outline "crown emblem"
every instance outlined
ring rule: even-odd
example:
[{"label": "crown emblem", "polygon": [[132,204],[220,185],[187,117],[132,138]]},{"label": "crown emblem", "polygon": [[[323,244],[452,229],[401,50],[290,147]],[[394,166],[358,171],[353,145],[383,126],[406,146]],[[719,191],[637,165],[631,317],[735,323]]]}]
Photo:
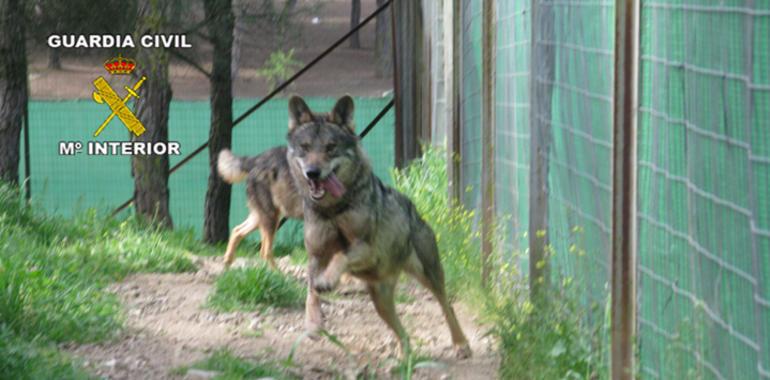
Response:
[{"label": "crown emblem", "polygon": [[131,74],[136,67],[136,63],[133,59],[127,58],[123,58],[119,53],[118,57],[113,58],[108,60],[104,62],[104,67],[110,74],[115,75],[124,75]]}]

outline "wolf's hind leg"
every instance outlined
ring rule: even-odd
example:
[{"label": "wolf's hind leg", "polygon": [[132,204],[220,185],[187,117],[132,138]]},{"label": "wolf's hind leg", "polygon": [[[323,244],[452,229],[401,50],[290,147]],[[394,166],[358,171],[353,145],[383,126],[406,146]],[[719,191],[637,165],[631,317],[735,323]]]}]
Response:
[{"label": "wolf's hind leg", "polygon": [[[422,255],[414,253],[408,258],[405,270],[416,279],[432,293],[439,303],[450,330],[455,356],[459,358],[466,358],[471,356],[472,352],[447,296],[445,288],[443,271],[438,256],[435,240],[432,245],[434,253],[426,252],[422,252]],[[430,259],[423,262],[423,257],[430,257],[435,254],[435,260]],[[425,249],[430,249],[431,244],[425,244]]]},{"label": "wolf's hind leg", "polygon": [[398,317],[395,306],[395,287],[398,276],[393,276],[392,278],[378,283],[368,285],[367,289],[373,302],[378,315],[383,319],[388,326],[396,335],[399,341],[401,358],[406,359],[410,353],[409,338]]},{"label": "wolf's hind leg", "polygon": [[259,220],[258,215],[252,212],[249,215],[246,220],[239,225],[233,228],[228,243],[224,259],[225,267],[229,267],[235,259],[235,251],[242,240],[259,226]]},{"label": "wolf's hind leg", "polygon": [[274,259],[273,250],[274,238],[277,231],[278,223],[278,217],[272,217],[260,224],[261,244],[261,257],[269,264],[271,268],[276,269],[277,267]]}]

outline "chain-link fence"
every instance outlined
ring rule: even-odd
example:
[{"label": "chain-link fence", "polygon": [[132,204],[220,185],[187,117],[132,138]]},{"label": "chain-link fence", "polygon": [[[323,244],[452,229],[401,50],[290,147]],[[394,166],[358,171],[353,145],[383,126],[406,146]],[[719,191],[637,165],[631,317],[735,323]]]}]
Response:
[{"label": "chain-link fence", "polygon": [[[655,0],[641,2],[638,125],[637,248],[638,350],[641,378],[694,378],[739,379],[770,378],[770,1]],[[481,158],[485,149],[494,149],[495,185],[494,202],[498,215],[510,216],[508,244],[503,252],[526,252],[528,225],[536,210],[530,210],[530,199],[540,189],[531,189],[531,125],[547,128],[547,229],[553,265],[553,280],[571,276],[589,318],[601,321],[609,295],[612,197],[612,133],[615,2],[575,0],[494,1],[494,25],[482,25],[482,0],[459,0],[459,62],[442,64],[460,80],[461,184],[471,189],[462,196],[466,206],[476,209],[480,206]],[[491,54],[494,62],[493,125],[482,125],[482,28],[494,28],[495,45]],[[481,140],[481,128],[494,128],[494,147],[487,147]],[[548,89],[534,98],[533,85]],[[532,4],[539,8],[538,19],[533,22]],[[443,22],[451,22],[451,14],[443,14]]]}]

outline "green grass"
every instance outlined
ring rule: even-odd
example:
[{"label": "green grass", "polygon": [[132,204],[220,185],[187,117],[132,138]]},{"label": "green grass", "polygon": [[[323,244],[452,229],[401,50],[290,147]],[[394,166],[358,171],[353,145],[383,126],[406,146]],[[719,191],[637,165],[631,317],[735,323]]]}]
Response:
[{"label": "green grass", "polygon": [[215,352],[209,357],[188,367],[182,367],[173,372],[178,375],[184,375],[191,369],[197,369],[221,373],[213,379],[226,380],[253,379],[262,378],[289,379],[296,379],[286,374],[276,366],[268,364],[258,363],[240,358],[226,350],[220,350]]},{"label": "green grass", "polygon": [[[87,210],[72,218],[47,215],[24,203],[17,189],[0,183],[0,331],[3,337],[0,347],[0,367],[9,378],[24,378],[33,374],[37,378],[82,378],[78,369],[64,370],[72,366],[50,346],[62,342],[92,342],[112,337],[119,331],[123,321],[122,310],[116,297],[105,290],[105,286],[132,273],[143,272],[180,272],[194,270],[190,254],[209,251],[213,249],[197,242],[190,231],[177,232],[162,230],[144,224],[133,218],[117,220],[93,210]],[[45,376],[45,370],[51,370],[50,376]]]},{"label": "green grass", "polygon": [[68,357],[58,352],[54,345],[34,340],[30,341],[15,334],[7,328],[0,325],[0,378],[23,380],[52,379],[71,380],[90,379],[93,378]]},{"label": "green grass", "polygon": [[262,264],[255,267],[239,268],[226,271],[217,278],[213,293],[209,296],[208,305],[212,308],[223,311],[246,310],[253,310],[257,308],[270,306],[283,307],[302,307],[307,292],[304,286],[294,279],[271,269]]}]

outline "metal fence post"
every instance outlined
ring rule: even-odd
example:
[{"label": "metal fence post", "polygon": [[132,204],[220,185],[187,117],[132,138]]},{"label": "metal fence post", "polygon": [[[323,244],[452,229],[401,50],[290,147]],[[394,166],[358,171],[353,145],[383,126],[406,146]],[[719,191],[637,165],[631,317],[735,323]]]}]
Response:
[{"label": "metal fence post", "polygon": [[461,122],[460,102],[462,73],[461,50],[461,0],[445,0],[452,3],[451,17],[452,27],[452,35],[451,40],[452,58],[451,65],[446,65],[451,67],[451,92],[449,102],[451,103],[450,126],[447,143],[448,153],[448,160],[447,164],[450,198],[459,201],[461,198],[462,191],[460,167],[460,162],[456,159],[456,155],[460,153],[461,132],[460,134]]},{"label": "metal fence post", "polygon": [[393,27],[394,70],[394,89],[396,104],[396,121],[395,140],[396,166],[400,168],[406,166],[410,160],[420,155],[420,140],[430,139],[430,78],[428,66],[429,55],[427,54],[423,19],[422,2],[418,1],[394,0],[392,4],[391,12]]},{"label": "metal fence post", "polygon": [[530,136],[531,140],[530,163],[530,177],[529,226],[528,230],[529,242],[529,272],[530,298],[537,299],[542,289],[547,288],[549,279],[547,251],[549,238],[547,234],[548,230],[548,179],[551,133],[551,111],[555,64],[554,47],[549,43],[541,43],[545,40],[552,40],[554,33],[554,22],[553,5],[545,3],[540,0],[532,0],[531,5],[532,20],[531,25],[530,88]]},{"label": "metal fence post", "polygon": [[494,13],[494,0],[483,0],[482,19],[482,120],[482,151],[481,196],[482,218],[481,222],[482,272],[482,285],[487,286],[491,270],[490,257],[494,248],[493,243],[495,228],[495,198],[494,131],[495,126],[494,117],[494,42],[495,36]]},{"label": "metal fence post", "polygon": [[25,177],[23,182],[25,190],[25,198],[28,203],[31,201],[31,165],[30,161],[31,153],[30,155],[29,118],[29,100],[23,104],[23,117],[24,161]]},{"label": "metal fence post", "polygon": [[636,132],[637,119],[636,109],[638,76],[639,2],[635,0],[615,0],[615,52],[613,94],[613,156],[611,286],[611,371],[613,379],[632,379],[634,375],[634,348],[636,325],[636,310],[635,305],[636,283],[635,257],[636,245],[636,164]]}]

